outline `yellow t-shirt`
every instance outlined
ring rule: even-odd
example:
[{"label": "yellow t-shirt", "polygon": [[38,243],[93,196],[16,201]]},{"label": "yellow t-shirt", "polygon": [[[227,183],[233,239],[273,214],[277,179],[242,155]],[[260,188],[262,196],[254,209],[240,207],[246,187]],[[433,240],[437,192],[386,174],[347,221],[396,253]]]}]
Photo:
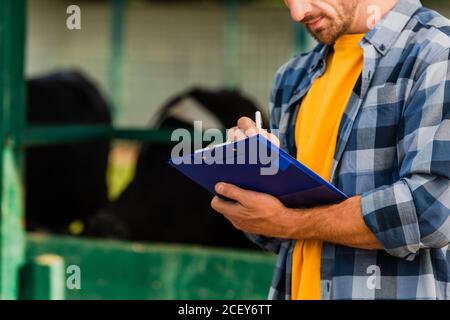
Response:
[{"label": "yellow t-shirt", "polygon": [[[353,89],[362,70],[363,62],[363,51],[358,45],[364,34],[350,34],[341,36],[335,43],[327,58],[327,69],[321,77],[315,80],[302,102],[296,121],[295,130],[295,140],[297,148],[297,159],[323,178],[328,181],[330,177],[332,163],[334,156],[339,126]],[[298,240],[293,252],[291,290],[293,300],[320,300],[320,262],[322,242],[318,240]]]}]

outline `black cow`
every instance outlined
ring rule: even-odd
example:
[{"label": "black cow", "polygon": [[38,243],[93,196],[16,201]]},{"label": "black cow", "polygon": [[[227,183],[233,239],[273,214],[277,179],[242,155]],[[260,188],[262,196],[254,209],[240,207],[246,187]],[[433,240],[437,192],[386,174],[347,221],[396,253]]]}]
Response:
[{"label": "black cow", "polygon": [[[117,200],[112,203],[90,220],[85,235],[101,237],[110,237],[133,240],[157,242],[193,244],[228,247],[247,248],[253,247],[243,234],[237,230],[219,214],[213,211],[210,206],[212,195],[172,168],[167,163],[174,144],[165,144],[149,143],[143,145],[139,155],[135,176],[133,180]],[[193,124],[182,117],[194,112],[191,107],[186,107],[186,100],[194,101],[202,107],[203,119],[208,112],[218,121],[222,128],[229,128],[235,125],[238,119],[242,116],[255,117],[256,105],[236,91],[225,90],[216,92],[195,89],[175,98],[164,106],[157,120],[157,128],[180,128],[193,129]],[[267,126],[267,122],[264,118],[264,125]],[[180,107],[182,112],[176,112]]]},{"label": "black cow", "polygon": [[[94,141],[81,143],[31,147],[26,150],[26,223],[28,230],[43,230],[56,233],[66,233],[68,224],[76,219],[84,221],[107,204],[107,196],[106,173],[109,149],[109,141]],[[27,81],[27,121],[29,125],[72,125],[91,124],[111,125],[111,119],[110,110],[107,103],[94,84],[79,72],[71,71],[65,71],[31,79]]]}]

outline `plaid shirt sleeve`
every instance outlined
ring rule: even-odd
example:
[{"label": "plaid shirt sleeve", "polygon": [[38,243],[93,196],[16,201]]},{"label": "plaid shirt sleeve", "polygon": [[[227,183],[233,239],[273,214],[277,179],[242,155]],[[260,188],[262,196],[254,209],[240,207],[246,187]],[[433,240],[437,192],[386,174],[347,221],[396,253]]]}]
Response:
[{"label": "plaid shirt sleeve", "polygon": [[256,235],[248,233],[244,233],[250,241],[251,241],[257,245],[261,248],[268,251],[278,254],[280,248],[283,241],[282,239],[274,238],[270,238],[258,235]]},{"label": "plaid shirt sleeve", "polygon": [[442,49],[432,63],[424,67],[418,79],[414,81],[409,96],[405,103],[401,120],[398,130],[399,134],[397,147],[399,171],[400,175],[399,180],[392,185],[384,186],[361,195],[361,207],[364,220],[388,253],[396,257],[412,261],[421,248],[441,248],[450,243],[450,54],[447,48],[443,54]]}]

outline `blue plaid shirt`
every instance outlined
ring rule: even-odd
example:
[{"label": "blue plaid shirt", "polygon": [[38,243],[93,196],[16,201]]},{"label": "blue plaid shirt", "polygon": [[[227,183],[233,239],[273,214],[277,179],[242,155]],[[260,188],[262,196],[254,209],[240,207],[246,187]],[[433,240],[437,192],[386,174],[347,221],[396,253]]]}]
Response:
[{"label": "blue plaid shirt", "polygon": [[[363,39],[360,44],[364,52],[364,65],[341,122],[331,175],[331,183],[348,195],[361,195],[361,207],[364,220],[383,246],[384,250],[363,250],[327,243],[323,245],[321,261],[321,299],[446,299],[450,298],[450,163],[450,21],[435,12],[425,8],[416,0],[400,0],[397,4]],[[329,46],[319,44],[311,52],[296,56],[279,70],[275,78],[270,104],[271,128],[278,129],[282,148],[295,156],[294,127],[300,103],[315,79],[324,74]],[[295,241],[248,235],[257,244],[278,254],[276,266],[269,295],[269,299],[290,299],[292,256]]]}]

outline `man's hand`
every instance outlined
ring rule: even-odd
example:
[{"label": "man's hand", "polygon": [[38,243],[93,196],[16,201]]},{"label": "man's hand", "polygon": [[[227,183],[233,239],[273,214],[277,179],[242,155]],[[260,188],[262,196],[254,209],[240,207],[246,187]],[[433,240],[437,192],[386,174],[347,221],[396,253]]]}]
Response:
[{"label": "man's hand", "polygon": [[212,208],[222,214],[238,229],[245,232],[272,237],[285,237],[284,232],[286,228],[284,216],[286,215],[287,208],[276,198],[267,194],[245,190],[233,185],[222,183],[218,183],[215,188],[217,193],[225,197],[235,201],[224,200],[216,197],[211,201]]},{"label": "man's hand", "polygon": [[234,201],[223,200],[217,197],[213,199],[211,204],[214,209],[222,214],[238,229],[245,232],[263,236],[297,240],[304,239],[314,239],[356,248],[372,250],[383,248],[375,236],[365,224],[361,211],[360,197],[356,196],[336,204],[300,209],[293,209],[287,208],[275,197],[262,193],[245,190],[229,184],[219,183],[216,187],[216,193]]},{"label": "man's hand", "polygon": [[262,129],[258,129],[255,122],[251,119],[247,117],[241,117],[238,121],[237,126],[231,128],[228,132],[228,140],[233,141],[237,141],[259,134],[263,135],[265,137],[274,144],[279,147],[280,144],[279,140],[275,135],[270,133],[266,130]]}]

